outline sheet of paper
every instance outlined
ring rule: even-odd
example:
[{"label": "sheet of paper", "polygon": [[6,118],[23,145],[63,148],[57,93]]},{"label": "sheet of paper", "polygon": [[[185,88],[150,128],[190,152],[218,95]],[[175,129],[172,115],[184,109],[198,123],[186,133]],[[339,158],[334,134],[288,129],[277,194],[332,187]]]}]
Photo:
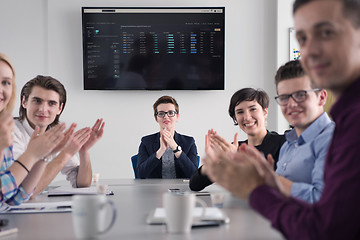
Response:
[{"label": "sheet of paper", "polygon": [[[205,211],[204,219],[220,219],[224,218],[223,212],[218,208],[211,207],[207,207]],[[165,216],[165,212],[164,208],[156,208],[154,213],[154,217],[157,218],[164,218]],[[200,217],[202,213],[202,208],[198,207],[197,206],[194,210],[193,215],[195,217]]]},{"label": "sheet of paper", "polygon": [[5,236],[16,233],[18,232],[18,228],[3,228],[1,229],[0,230],[0,237]]},{"label": "sheet of paper", "polygon": [[[98,194],[98,192],[96,186],[90,186],[92,187],[82,188],[78,188],[64,187],[60,187],[48,190],[48,196],[62,196],[81,195],[93,195]],[[108,189],[106,189],[105,193],[108,195],[112,195],[114,193]]]},{"label": "sheet of paper", "polygon": [[[209,208],[206,208],[205,216],[199,221],[195,222],[194,224],[209,221],[215,221],[219,223],[220,224],[225,223],[229,223],[230,221],[229,217],[224,213],[221,209],[212,207],[207,207]],[[164,208],[157,208],[153,210],[152,210],[145,221],[149,224],[164,224],[165,222],[165,212]],[[194,217],[200,217],[202,213],[202,208],[198,207],[196,207],[193,213]]]},{"label": "sheet of paper", "polygon": [[2,209],[2,214],[24,213],[41,213],[62,212],[71,212],[72,201],[62,201],[60,202],[35,202],[37,203],[30,202],[26,202],[16,206],[6,206],[6,208]]}]

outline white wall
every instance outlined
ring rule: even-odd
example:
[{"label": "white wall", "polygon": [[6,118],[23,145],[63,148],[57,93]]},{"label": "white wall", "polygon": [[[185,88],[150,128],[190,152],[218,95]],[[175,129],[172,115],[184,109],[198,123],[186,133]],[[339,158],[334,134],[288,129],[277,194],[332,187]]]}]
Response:
[{"label": "white wall", "polygon": [[[290,42],[289,28],[294,27],[294,23],[292,13],[292,6],[295,0],[278,0],[277,11],[277,68],[284,64],[290,60],[289,56]],[[283,132],[287,129],[289,125],[285,118],[284,118],[282,114],[279,106],[277,106],[278,110],[277,111],[278,116],[277,117],[278,120],[277,125],[277,129],[279,132]]]},{"label": "white wall", "polygon": [[[279,22],[277,0],[238,0],[234,1],[224,0],[155,0],[151,1],[141,0],[96,0],[61,0],[2,0],[0,4],[0,51],[5,53],[13,60],[17,74],[18,93],[25,82],[38,74],[48,74],[60,80],[66,87],[68,94],[68,102],[61,119],[67,123],[76,122],[79,127],[92,125],[98,117],[104,118],[106,122],[105,134],[101,140],[91,151],[93,172],[99,172],[102,178],[134,178],[129,156],[136,154],[142,136],[158,131],[158,126],[153,117],[152,104],[161,95],[170,95],[176,98],[180,105],[180,119],[176,129],[179,133],[191,135],[195,138],[200,156],[204,151],[204,137],[208,129],[214,128],[230,141],[239,128],[234,126],[227,112],[230,98],[235,91],[244,87],[262,88],[268,92],[271,99],[275,96],[275,87],[273,83],[273,77],[279,64],[279,52],[277,43]],[[82,80],[81,6],[226,6],[226,91],[83,91]],[[278,108],[275,101],[271,100],[267,127],[271,130],[277,130]],[[245,135],[241,133],[240,137],[244,139]],[[278,0],[284,3],[288,0]],[[13,112],[17,116],[17,109]]]}]

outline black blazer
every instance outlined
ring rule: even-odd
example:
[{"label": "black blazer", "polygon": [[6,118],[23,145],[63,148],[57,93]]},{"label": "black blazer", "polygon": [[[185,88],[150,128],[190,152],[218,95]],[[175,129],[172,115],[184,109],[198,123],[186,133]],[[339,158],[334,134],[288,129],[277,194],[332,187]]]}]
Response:
[{"label": "black blazer", "polygon": [[[139,177],[143,179],[148,178],[162,178],[162,161],[156,158],[156,152],[160,146],[160,132],[154,134],[142,137],[140,147],[139,145],[137,168],[136,170]],[[194,138],[189,136],[182,135],[175,132],[174,137],[175,142],[182,148],[182,153],[178,159],[175,158],[175,162],[176,178],[190,178],[192,174],[198,167],[197,153],[197,149]]]}]

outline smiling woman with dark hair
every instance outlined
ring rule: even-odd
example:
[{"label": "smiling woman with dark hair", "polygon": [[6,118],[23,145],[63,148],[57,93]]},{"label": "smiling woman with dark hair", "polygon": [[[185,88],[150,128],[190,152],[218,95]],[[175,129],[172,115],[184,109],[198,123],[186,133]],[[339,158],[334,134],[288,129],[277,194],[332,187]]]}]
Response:
[{"label": "smiling woman with dark hair", "polygon": [[155,119],[158,123],[160,127],[160,132],[151,135],[145,136],[141,139],[138,156],[137,171],[140,178],[190,178],[191,174],[198,168],[197,153],[197,148],[193,137],[182,135],[175,131],[175,125],[179,118],[179,106],[175,99],[169,96],[162,96],[153,105]]},{"label": "smiling woman with dark hair", "polygon": [[[248,135],[248,140],[236,142],[233,147],[239,146],[244,143],[254,146],[266,156],[271,153],[275,161],[274,166],[274,170],[276,167],[276,163],[279,156],[280,149],[285,140],[284,135],[280,135],[275,132],[269,132],[266,128],[266,119],[268,114],[269,98],[266,92],[262,90],[258,90],[251,88],[243,88],[234,93],[230,101],[229,110],[229,115],[237,126]],[[206,174],[206,165],[202,165],[191,177],[189,186],[192,191],[200,191],[213,183]]]}]

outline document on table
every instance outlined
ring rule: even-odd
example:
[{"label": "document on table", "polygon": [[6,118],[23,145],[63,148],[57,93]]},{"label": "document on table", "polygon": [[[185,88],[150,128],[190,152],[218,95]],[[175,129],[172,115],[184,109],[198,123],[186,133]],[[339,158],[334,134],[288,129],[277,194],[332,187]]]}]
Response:
[{"label": "document on table", "polygon": [[[201,221],[218,221],[222,223],[229,223],[230,220],[221,209],[214,207],[207,207],[205,211],[205,214]],[[164,208],[157,208],[150,212],[148,216],[147,220],[146,220],[148,224],[164,224],[165,222],[165,212]],[[202,208],[200,207],[195,207],[193,214],[194,217],[200,217],[202,213]]]},{"label": "document on table", "polygon": [[26,202],[16,206],[11,206],[9,205],[4,208],[2,207],[3,208],[0,214],[7,214],[28,213],[50,213],[67,212],[71,212],[72,210],[71,205],[72,207],[72,201],[62,201],[60,202],[35,202],[37,203],[30,202]]},{"label": "document on table", "polygon": [[[98,190],[97,190],[96,186],[90,186],[92,187],[81,188],[61,187],[56,188],[48,190],[48,197],[64,196],[81,195],[94,195],[98,194]],[[113,195],[113,192],[107,188],[105,192],[106,195]]]},{"label": "document on table", "polygon": [[0,228],[0,237],[6,236],[12,234],[16,233],[18,232],[18,228]]}]

